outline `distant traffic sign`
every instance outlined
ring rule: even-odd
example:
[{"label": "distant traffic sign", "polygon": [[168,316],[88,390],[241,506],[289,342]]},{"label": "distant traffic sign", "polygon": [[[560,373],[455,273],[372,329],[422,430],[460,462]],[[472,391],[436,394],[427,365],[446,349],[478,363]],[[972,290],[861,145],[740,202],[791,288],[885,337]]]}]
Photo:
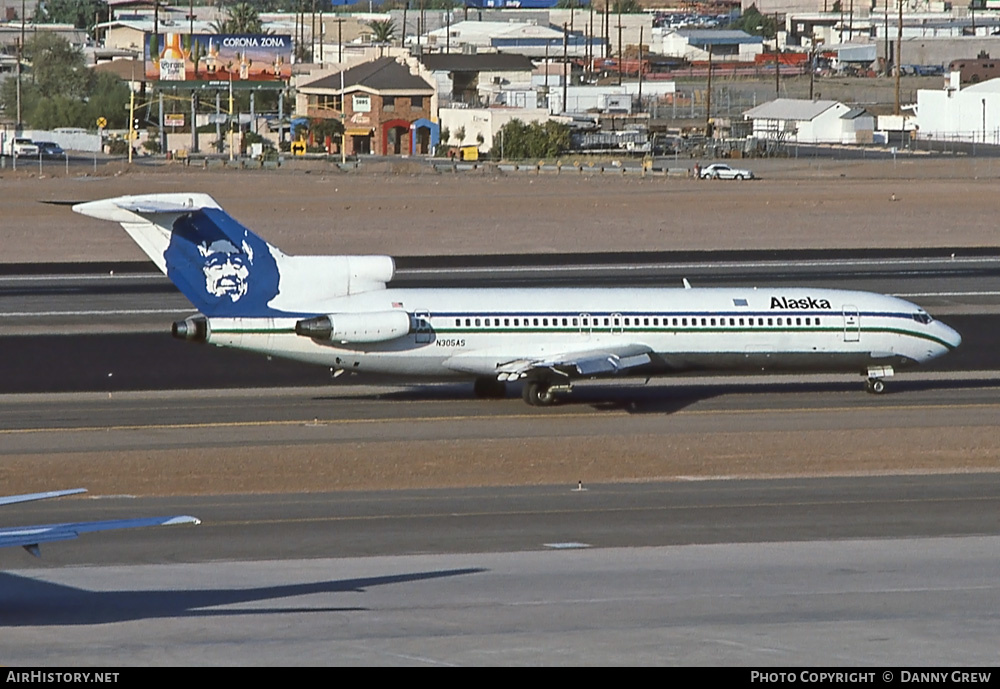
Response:
[{"label": "distant traffic sign", "polygon": [[107,121],[105,117],[99,117],[96,122],[99,129],[103,129],[107,127]]},{"label": "distant traffic sign", "polygon": [[304,155],[306,151],[306,142],[303,140],[298,140],[291,143],[291,152],[295,155]]}]

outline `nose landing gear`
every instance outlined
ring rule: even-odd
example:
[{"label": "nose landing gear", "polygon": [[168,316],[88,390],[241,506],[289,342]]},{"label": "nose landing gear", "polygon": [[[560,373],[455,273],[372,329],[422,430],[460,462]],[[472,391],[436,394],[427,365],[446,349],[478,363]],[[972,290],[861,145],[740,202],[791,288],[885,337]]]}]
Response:
[{"label": "nose landing gear", "polygon": [[867,369],[867,381],[866,388],[868,393],[875,394],[882,394],[885,390],[885,384],[883,379],[894,376],[894,369],[890,366],[874,366]]}]

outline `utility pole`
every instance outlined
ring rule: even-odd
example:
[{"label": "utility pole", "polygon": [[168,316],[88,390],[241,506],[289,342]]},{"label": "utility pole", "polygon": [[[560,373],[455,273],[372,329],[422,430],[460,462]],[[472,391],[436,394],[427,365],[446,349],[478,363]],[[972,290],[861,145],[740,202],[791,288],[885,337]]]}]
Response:
[{"label": "utility pole", "polygon": [[563,23],[563,77],[562,112],[564,113],[568,112],[567,102],[568,94],[568,78],[567,74],[568,60],[568,37],[567,24]]},{"label": "utility pole", "polygon": [[592,1],[590,4],[590,18],[587,42],[587,67],[588,84],[593,75],[594,57],[593,39],[594,33],[594,5]]},{"label": "utility pole", "polygon": [[604,28],[603,32],[604,38],[604,45],[603,56],[605,60],[609,57],[610,45],[610,4],[610,0],[605,0],[604,23]]},{"label": "utility pole", "polygon": [[780,98],[780,61],[778,41],[778,16],[776,12],[775,17],[775,33],[774,37],[775,61],[775,74],[776,98]]},{"label": "utility pole", "polygon": [[713,44],[708,44],[708,73],[706,93],[706,122],[705,127],[706,137],[711,136],[711,107],[712,85],[712,72]]},{"label": "utility pole", "polygon": [[341,65],[340,78],[341,101],[340,106],[341,113],[340,115],[340,119],[342,126],[341,157],[341,161],[342,165],[346,165],[346,101],[344,93],[344,74],[343,65]]},{"label": "utility pole", "polygon": [[895,107],[894,114],[901,115],[900,91],[901,57],[900,53],[901,49],[901,45],[903,21],[903,0],[898,0],[898,21],[896,47],[896,53],[894,57],[895,81]]},{"label": "utility pole", "polygon": [[618,22],[617,26],[618,32],[618,58],[619,64],[618,77],[618,85],[622,85],[623,67],[623,62],[624,58],[622,40],[622,31],[623,27],[621,13],[622,15],[622,1],[619,0],[618,5]]},{"label": "utility pole", "polygon": [[889,4],[889,0],[885,0],[885,4],[884,37],[885,74],[888,77],[890,67],[889,52],[888,18]]},{"label": "utility pole", "polygon": [[339,17],[336,21],[338,25],[338,62],[343,68],[343,51],[342,28],[345,19]]},{"label": "utility pole", "polygon": [[128,140],[128,163],[131,165],[133,157],[133,139],[139,135],[135,125],[135,92],[130,87],[129,114],[129,120],[128,125],[129,129]]},{"label": "utility pole", "polygon": [[814,34],[812,38],[812,43],[809,55],[810,86],[809,91],[809,99],[814,100],[814,80],[816,67],[815,63],[816,51],[816,38]]},{"label": "utility pole", "polygon": [[638,53],[638,93],[639,111],[642,112],[642,96],[643,74],[643,55],[642,51],[643,47],[643,35],[644,27],[640,26]]},{"label": "utility pole", "polygon": [[25,0],[21,1],[21,13],[20,17],[21,21],[20,40],[17,46],[17,115],[16,130],[20,128],[22,124],[22,65],[23,53],[25,42],[25,31],[26,13]]}]

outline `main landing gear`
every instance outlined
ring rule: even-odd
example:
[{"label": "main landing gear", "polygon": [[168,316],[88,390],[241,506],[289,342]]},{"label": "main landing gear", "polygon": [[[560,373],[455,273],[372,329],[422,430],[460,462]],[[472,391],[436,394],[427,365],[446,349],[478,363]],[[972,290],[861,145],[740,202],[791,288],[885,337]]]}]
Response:
[{"label": "main landing gear", "polygon": [[567,394],[571,391],[571,386],[567,384],[561,385],[554,384],[550,381],[541,379],[529,379],[524,382],[522,392],[522,396],[525,402],[532,406],[549,406],[560,402],[563,396]]}]

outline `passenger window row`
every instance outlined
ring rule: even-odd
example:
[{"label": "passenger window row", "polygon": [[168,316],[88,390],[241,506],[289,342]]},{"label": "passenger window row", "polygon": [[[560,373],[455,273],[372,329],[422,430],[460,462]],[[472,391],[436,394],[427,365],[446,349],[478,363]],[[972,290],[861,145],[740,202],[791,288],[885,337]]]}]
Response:
[{"label": "passenger window row", "polygon": [[809,327],[821,326],[820,317],[700,317],[623,317],[619,316],[603,317],[539,317],[525,318],[519,317],[455,318],[455,327],[572,327],[576,328],[609,327],[633,327],[637,328],[654,327]]}]

